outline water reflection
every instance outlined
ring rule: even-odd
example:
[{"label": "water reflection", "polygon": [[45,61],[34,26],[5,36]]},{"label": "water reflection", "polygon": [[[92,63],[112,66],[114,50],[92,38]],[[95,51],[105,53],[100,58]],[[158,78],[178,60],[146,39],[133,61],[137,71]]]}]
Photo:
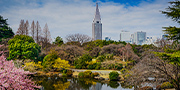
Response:
[{"label": "water reflection", "polygon": [[36,81],[36,84],[38,84],[44,87],[41,88],[41,90],[134,90],[132,89],[126,89],[122,88],[120,83],[116,81],[104,82],[99,81],[94,79],[84,78],[68,78],[52,77],[35,77],[32,79]]}]

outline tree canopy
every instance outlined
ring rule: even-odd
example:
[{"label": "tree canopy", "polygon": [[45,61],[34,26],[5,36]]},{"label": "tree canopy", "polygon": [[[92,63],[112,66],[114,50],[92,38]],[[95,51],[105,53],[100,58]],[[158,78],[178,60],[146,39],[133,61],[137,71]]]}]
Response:
[{"label": "tree canopy", "polygon": [[59,46],[61,46],[63,43],[63,39],[59,36],[58,35],[55,39],[55,41],[53,43]]},{"label": "tree canopy", "polygon": [[8,28],[7,19],[3,19],[3,18],[0,14],[0,43],[4,37],[4,39],[12,37],[14,34],[11,28],[9,26]]},{"label": "tree canopy", "polygon": [[[174,21],[180,24],[180,12],[179,14],[180,10],[180,1],[176,0],[178,1],[174,1],[168,2],[172,5],[167,7],[169,8],[166,8],[166,11],[162,11],[162,13],[166,15],[167,17],[172,19]],[[167,38],[168,36],[168,39],[173,40],[177,40],[175,41],[180,40],[180,28],[174,27],[176,26],[172,27],[174,26],[170,26],[168,27],[164,27],[165,30],[162,30],[166,33],[164,34],[168,34]]]},{"label": "tree canopy", "polygon": [[37,58],[40,52],[40,46],[34,42],[33,38],[29,36],[23,35],[16,35],[14,38],[9,40],[8,42],[9,46],[9,50],[10,50],[8,59],[30,59],[35,60],[36,56]]}]

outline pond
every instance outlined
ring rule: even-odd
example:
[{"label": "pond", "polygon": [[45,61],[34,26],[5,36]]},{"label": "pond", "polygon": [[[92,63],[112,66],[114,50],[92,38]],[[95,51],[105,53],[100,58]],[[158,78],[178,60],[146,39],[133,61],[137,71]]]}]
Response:
[{"label": "pond", "polygon": [[108,82],[96,80],[95,79],[83,78],[68,78],[52,77],[34,77],[33,79],[36,83],[37,84],[42,86],[41,90],[133,90],[133,87],[132,89],[124,88],[122,87],[120,83],[116,81],[112,81]]}]

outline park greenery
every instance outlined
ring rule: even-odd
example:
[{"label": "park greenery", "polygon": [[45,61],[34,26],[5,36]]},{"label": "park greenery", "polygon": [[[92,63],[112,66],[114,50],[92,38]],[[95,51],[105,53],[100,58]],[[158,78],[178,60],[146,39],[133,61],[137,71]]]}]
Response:
[{"label": "park greenery", "polygon": [[[40,30],[40,26],[37,20],[37,29],[33,28],[35,24],[33,20],[31,31],[32,35],[30,36],[27,32],[28,21],[24,24],[24,20],[21,20],[20,26],[16,35],[15,36],[10,27],[8,27],[7,20],[0,16],[0,43],[3,45],[0,45],[0,74],[0,89],[29,89],[40,88],[35,83],[31,81],[27,75],[30,75],[35,73],[40,76],[44,75],[49,76],[61,73],[63,77],[72,77],[73,73],[72,69],[86,69],[87,71],[78,73],[78,78],[94,78],[99,76],[99,73],[93,73],[87,70],[117,70],[121,72],[120,74],[117,72],[113,71],[109,73],[109,77],[110,81],[119,80],[123,81],[122,85],[125,87],[133,87],[136,89],[140,88],[144,90],[148,89],[152,89],[152,87],[148,86],[143,87],[145,84],[150,83],[158,89],[173,88],[180,90],[180,41],[180,28],[174,26],[164,27],[165,34],[168,34],[167,40],[157,40],[156,45],[140,45],[130,44],[123,41],[104,40],[100,40],[90,41],[89,36],[80,34],[75,34],[67,35],[66,39],[69,42],[64,42],[62,38],[58,35],[53,43],[50,42],[51,38],[48,38],[50,33],[46,23],[44,32],[49,32],[44,34],[44,36],[39,36]],[[164,11],[161,12],[172,19],[174,22],[180,23],[179,17],[180,17],[179,9],[180,7],[180,1],[172,1],[168,3],[172,4]],[[53,85],[56,89],[63,85],[68,86],[70,85],[69,81],[62,85],[62,82],[57,82],[59,83]],[[148,79],[152,76],[153,80]],[[116,82],[115,85],[120,86]],[[37,36],[33,33],[36,32]],[[21,28],[24,26],[25,28]],[[89,82],[92,84],[93,82]]]}]

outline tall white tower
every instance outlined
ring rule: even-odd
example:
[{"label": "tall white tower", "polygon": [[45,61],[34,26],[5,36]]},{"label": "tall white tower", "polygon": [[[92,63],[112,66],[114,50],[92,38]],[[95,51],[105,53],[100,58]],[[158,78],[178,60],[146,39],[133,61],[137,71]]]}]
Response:
[{"label": "tall white tower", "polygon": [[94,19],[92,25],[92,39],[95,40],[102,40],[102,26],[100,14],[98,7],[98,3],[96,3],[96,10]]}]

